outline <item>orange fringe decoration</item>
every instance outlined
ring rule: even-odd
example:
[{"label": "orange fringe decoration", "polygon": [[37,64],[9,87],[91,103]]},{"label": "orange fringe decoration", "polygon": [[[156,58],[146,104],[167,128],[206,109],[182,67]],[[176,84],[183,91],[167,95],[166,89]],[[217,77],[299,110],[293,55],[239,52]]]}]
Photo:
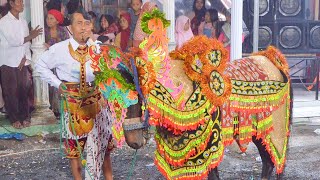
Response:
[{"label": "orange fringe decoration", "polygon": [[[228,58],[229,60],[229,55],[228,51],[224,48],[222,43],[215,39],[210,39],[205,36],[197,36],[192,39],[178,50],[175,51],[170,54],[171,58],[181,58],[185,61],[184,68],[187,76],[192,80],[199,83],[201,87],[203,92],[206,96],[209,101],[215,106],[220,106],[227,100],[231,93],[231,81],[228,76],[224,75],[224,71],[227,66]],[[220,96],[211,91],[210,84],[211,82],[212,84],[211,75],[213,71],[217,72],[223,81],[224,85],[223,92]],[[220,51],[221,55],[220,63],[216,66],[210,62],[207,56],[214,50]],[[202,65],[201,73],[196,71],[191,66],[195,64],[195,56],[198,55]],[[188,54],[185,57],[184,54]],[[220,82],[213,82],[218,83]]]},{"label": "orange fringe decoration", "polygon": [[201,142],[202,143],[198,146],[194,148],[187,153],[183,159],[176,160],[171,158],[167,153],[166,155],[164,148],[161,147],[161,144],[158,143],[158,141],[156,141],[157,143],[157,149],[161,155],[165,157],[166,163],[167,161],[169,165],[170,164],[174,166],[183,166],[183,165],[188,159],[196,154],[196,152],[200,152],[205,150],[212,134],[212,130],[207,137],[205,141]]},{"label": "orange fringe decoration", "polygon": [[[224,151],[223,151],[221,156],[215,161],[214,161],[208,166],[206,171],[204,173],[198,174],[194,174],[194,176],[189,176],[191,175],[185,176],[183,176],[175,178],[175,180],[200,180],[204,179],[208,177],[208,175],[212,169],[216,168],[220,164],[223,159],[224,155]],[[158,169],[161,173],[166,179],[171,179],[170,175],[165,170],[160,164],[157,159],[157,158],[154,159],[155,165],[156,165]]]}]

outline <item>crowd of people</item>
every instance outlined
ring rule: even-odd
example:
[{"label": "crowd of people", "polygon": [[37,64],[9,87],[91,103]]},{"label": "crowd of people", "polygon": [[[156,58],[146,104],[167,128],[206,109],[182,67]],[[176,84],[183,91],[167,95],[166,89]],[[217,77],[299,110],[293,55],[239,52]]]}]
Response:
[{"label": "crowd of people", "polygon": [[[17,39],[7,39],[15,37],[8,34],[15,33],[25,37],[30,33],[33,39],[43,31],[45,34],[45,42],[44,46],[48,49],[56,43],[69,39],[72,35],[70,28],[70,19],[72,14],[77,11],[83,12],[87,17],[91,19],[92,25],[92,39],[101,41],[103,43],[115,45],[123,51],[127,51],[131,47],[138,47],[139,45],[147,35],[141,28],[141,21],[142,15],[146,12],[150,12],[157,7],[156,3],[148,2],[143,4],[142,0],[131,0],[130,6],[127,11],[120,10],[117,15],[103,14],[99,16],[93,11],[85,12],[81,0],[70,0],[65,6],[61,0],[51,0],[45,3],[45,11],[46,21],[44,29],[38,28],[33,31],[29,31],[25,20],[21,19],[15,19],[11,16],[12,7],[9,3],[19,4],[20,0],[13,1],[9,0],[6,6],[0,6],[0,18],[2,23],[10,22],[14,20],[22,21],[19,25],[21,27],[11,31],[3,26],[1,26],[2,44],[9,43],[13,41],[17,42]],[[231,24],[231,18],[230,9],[222,12],[227,21],[222,21],[219,17],[219,12],[213,8],[207,9],[205,6],[205,0],[194,0],[193,7],[193,14],[189,17],[183,15],[176,18],[175,33],[175,39],[177,48],[181,47],[183,44],[194,36],[200,35],[204,35],[210,38],[215,38],[222,42],[227,49],[230,50]],[[11,94],[5,90],[6,86],[1,88],[0,85],[0,112],[7,112],[12,124],[16,128],[22,128],[29,125],[30,119],[30,111],[26,117],[13,118],[9,109],[12,109],[10,103],[16,101],[11,98],[13,91],[9,90]],[[57,90],[51,86],[49,89],[50,103],[50,107],[58,119],[59,115],[59,107]],[[24,45],[25,49],[26,59],[25,66],[29,67],[28,74],[29,80],[32,81],[31,70],[29,61],[31,60],[30,53],[30,41],[26,41]],[[6,64],[7,60],[4,60],[8,53],[2,50],[1,57],[1,69],[5,72],[6,67],[19,67],[19,57],[15,54],[17,64]],[[33,110],[33,96],[29,98],[29,109]],[[14,112],[21,112],[22,106],[15,108]],[[6,78],[2,77],[1,82],[5,84]],[[15,32],[18,30],[24,29],[25,32]],[[29,97],[33,95],[33,93],[29,93]],[[51,70],[55,73],[55,69]],[[15,48],[14,44],[12,48],[11,49]],[[11,63],[14,61],[7,61]]]},{"label": "crowd of people", "polygon": [[[23,0],[7,0],[7,5],[0,8],[0,85],[0,110],[6,113],[13,127],[18,129],[30,126],[31,114],[34,108],[33,84],[32,73],[35,69],[40,75],[45,80],[50,84],[49,91],[49,96],[50,108],[58,119],[61,115],[59,98],[62,92],[68,93],[68,89],[76,84],[82,83],[90,88],[94,88],[89,84],[94,80],[94,75],[87,62],[83,62],[77,58],[87,51],[86,41],[84,41],[84,37],[100,41],[105,44],[110,44],[120,48],[123,52],[128,51],[132,47],[138,47],[143,40],[148,36],[141,28],[142,15],[147,12],[151,12],[158,7],[154,2],[147,2],[143,4],[142,0],[131,0],[129,9],[126,11],[121,10],[117,15],[103,14],[99,16],[93,11],[86,12],[82,5],[82,1],[78,0],[70,0],[65,6],[61,0],[51,0],[45,3],[45,13],[46,19],[44,28],[39,26],[31,30],[28,25],[27,21],[22,18],[18,15],[24,10]],[[178,49],[194,36],[200,35],[204,35],[210,38],[218,38],[228,49],[230,46],[230,11],[224,11],[227,21],[221,22],[219,18],[219,12],[215,9],[206,9],[205,4],[205,0],[194,0],[193,8],[194,14],[192,17],[180,16],[176,19],[175,32],[175,39]],[[73,154],[67,153],[67,155],[70,159],[72,171],[75,179],[81,179],[81,171],[80,153],[73,138],[75,134],[66,137],[66,143]],[[47,50],[33,67],[30,66],[32,60],[30,46],[32,40],[43,33],[45,34],[45,42],[44,46]],[[108,150],[102,162],[104,171],[106,177],[112,177],[110,161]],[[85,136],[77,136],[82,143],[82,149],[90,135]],[[99,114],[94,114],[97,115],[94,126],[101,122],[102,115],[98,117]],[[105,138],[107,145],[110,141],[109,136]],[[83,93],[80,85],[79,94]]]}]

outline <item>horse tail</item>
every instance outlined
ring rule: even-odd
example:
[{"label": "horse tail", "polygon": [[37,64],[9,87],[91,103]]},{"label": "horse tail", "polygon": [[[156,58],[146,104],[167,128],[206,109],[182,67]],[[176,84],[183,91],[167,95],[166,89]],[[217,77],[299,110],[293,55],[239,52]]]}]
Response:
[{"label": "horse tail", "polygon": [[289,93],[290,97],[289,101],[290,99],[289,112],[289,124],[292,125],[293,120],[292,122],[293,116],[293,95],[294,97],[293,92],[292,82],[290,80],[289,84],[290,82],[290,87],[289,91],[290,91]]}]

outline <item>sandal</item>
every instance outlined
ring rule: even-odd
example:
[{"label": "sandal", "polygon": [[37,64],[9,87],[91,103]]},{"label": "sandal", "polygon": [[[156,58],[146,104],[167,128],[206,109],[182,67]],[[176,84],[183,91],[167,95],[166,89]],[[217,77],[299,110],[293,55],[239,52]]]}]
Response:
[{"label": "sandal", "polygon": [[24,120],[23,123],[24,128],[25,127],[29,127],[31,124],[31,122],[27,120]]},{"label": "sandal", "polygon": [[12,122],[12,126],[17,129],[22,129],[23,128],[22,124],[18,121],[17,121],[13,123]]}]

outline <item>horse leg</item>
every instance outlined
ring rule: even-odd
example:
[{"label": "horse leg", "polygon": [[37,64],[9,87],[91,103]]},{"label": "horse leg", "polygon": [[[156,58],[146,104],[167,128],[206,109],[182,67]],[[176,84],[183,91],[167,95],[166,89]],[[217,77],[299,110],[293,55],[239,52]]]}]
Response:
[{"label": "horse leg", "polygon": [[218,168],[217,167],[213,169],[212,169],[209,174],[208,176],[208,180],[219,180],[220,179],[219,176]]},{"label": "horse leg", "polygon": [[263,139],[256,139],[255,135],[254,137],[253,135],[252,139],[254,143],[258,149],[260,156],[262,160],[262,171],[261,176],[262,180],[269,180],[273,171],[274,165],[271,159],[270,155],[267,151],[265,145],[263,145],[262,140]]}]

